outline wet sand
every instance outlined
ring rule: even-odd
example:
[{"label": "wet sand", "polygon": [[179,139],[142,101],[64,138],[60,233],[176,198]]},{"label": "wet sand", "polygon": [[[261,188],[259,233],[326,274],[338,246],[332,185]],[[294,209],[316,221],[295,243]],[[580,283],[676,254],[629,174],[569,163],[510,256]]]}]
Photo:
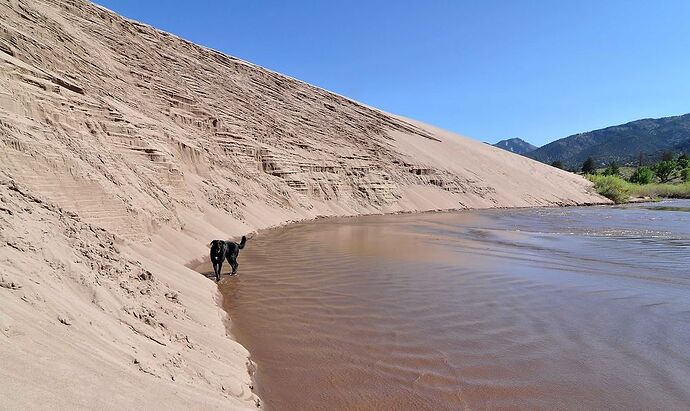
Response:
[{"label": "wet sand", "polygon": [[683,409],[690,406],[690,215],[683,210],[690,202],[678,201],[647,206],[501,210],[338,219],[299,224],[267,232],[251,240],[240,256],[239,277],[225,277],[221,283],[224,307],[232,318],[231,332],[250,352],[257,365],[256,388],[268,409],[450,409],[475,408],[608,409]]}]

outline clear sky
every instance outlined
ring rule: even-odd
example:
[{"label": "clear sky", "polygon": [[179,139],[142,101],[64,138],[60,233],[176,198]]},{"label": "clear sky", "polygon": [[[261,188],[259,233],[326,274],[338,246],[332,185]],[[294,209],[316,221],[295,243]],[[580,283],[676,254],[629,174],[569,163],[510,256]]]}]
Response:
[{"label": "clear sky", "polygon": [[640,1],[636,0],[452,1],[312,0],[306,1],[254,0],[96,0],[103,5],[127,17],[138,20],[206,46],[305,81],[390,112],[418,119],[490,143],[517,136],[538,145],[572,134],[643,118],[690,113],[690,0]]}]

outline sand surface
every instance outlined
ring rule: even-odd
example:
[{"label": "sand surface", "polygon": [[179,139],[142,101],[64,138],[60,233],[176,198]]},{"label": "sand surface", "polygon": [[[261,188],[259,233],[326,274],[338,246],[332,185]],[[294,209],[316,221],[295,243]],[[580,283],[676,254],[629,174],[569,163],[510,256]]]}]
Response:
[{"label": "sand surface", "polygon": [[445,209],[580,204],[604,201],[583,178],[463,137],[386,113],[132,21],[85,1],[6,0],[0,2],[0,364],[0,408],[232,408],[254,407],[258,398],[250,391],[246,350],[226,335],[217,286],[184,265],[206,255],[210,239],[235,237],[262,228],[315,217]]}]

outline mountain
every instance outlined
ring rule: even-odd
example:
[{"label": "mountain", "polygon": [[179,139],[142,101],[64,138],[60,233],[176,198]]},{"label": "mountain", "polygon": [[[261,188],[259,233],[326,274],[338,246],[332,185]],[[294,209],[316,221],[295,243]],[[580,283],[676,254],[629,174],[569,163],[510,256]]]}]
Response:
[{"label": "mountain", "polygon": [[510,139],[502,140],[492,145],[514,153],[523,155],[527,153],[531,152],[539,148],[519,138],[512,138]]},{"label": "mountain", "polygon": [[690,114],[654,119],[643,119],[563,138],[543,146],[526,155],[547,164],[560,159],[566,167],[578,168],[590,155],[599,166],[615,161],[621,164],[637,164],[638,155],[642,154],[650,161],[656,161],[664,151],[670,150],[676,153],[685,152],[690,152]]},{"label": "mountain", "polygon": [[[0,409],[31,409],[46,406],[58,409],[256,409],[247,350],[229,336],[227,314],[221,310],[217,284],[187,266],[208,257],[210,240],[235,238],[267,228],[318,217],[449,209],[581,204],[604,201],[584,178],[434,127],[388,113],[122,17],[100,6],[81,0],[0,0],[0,292]],[[198,270],[209,273],[210,263]]]}]

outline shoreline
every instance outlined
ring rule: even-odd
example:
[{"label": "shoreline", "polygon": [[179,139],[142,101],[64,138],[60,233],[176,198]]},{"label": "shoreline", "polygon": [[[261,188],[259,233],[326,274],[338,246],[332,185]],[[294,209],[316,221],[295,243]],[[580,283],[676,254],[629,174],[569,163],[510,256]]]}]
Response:
[{"label": "shoreline", "polygon": [[[302,224],[311,225],[327,219],[329,221],[323,221],[327,224],[332,224],[337,225],[341,222],[351,223],[356,225],[358,221],[352,221],[354,218],[383,217],[405,216],[414,214],[416,216],[441,214],[458,215],[467,214],[463,211],[477,212],[481,213],[486,212],[491,212],[495,210],[499,211],[498,208],[481,208],[477,209],[449,210],[444,212],[430,211],[417,212],[395,213],[389,213],[345,216],[335,216],[327,218],[319,218],[301,221],[285,224],[279,226],[257,230],[254,238],[266,236],[268,234],[276,234],[276,231],[280,232],[285,229],[289,230],[291,226],[293,226]],[[271,380],[270,387],[276,387],[275,377],[268,377],[265,373],[276,369],[276,364],[256,362],[254,370],[249,370],[257,395],[266,394],[267,398],[268,402],[270,397],[265,388],[266,388]],[[257,335],[255,331],[248,331],[253,327],[247,323],[253,321],[253,317],[247,317],[248,314],[244,314],[239,318],[243,318],[240,323],[227,323],[229,336],[230,335],[236,336],[234,338],[241,336],[240,340],[245,344],[252,342],[252,338],[256,341]],[[233,294],[229,294],[234,296],[234,291],[247,287],[248,289],[255,288],[261,288],[267,284],[265,277],[262,283],[261,280],[253,285],[247,284],[243,287],[241,283],[235,282],[237,278],[231,278],[229,282],[225,282],[225,286],[231,286],[225,291],[233,290]],[[570,206],[568,207],[504,207],[499,209],[502,210],[511,211],[511,209],[520,210],[544,209],[575,208],[589,208],[589,206]],[[266,361],[266,348],[264,345],[263,349],[264,353],[258,359],[254,357],[254,350],[261,350],[260,346],[245,345],[245,347],[249,352],[250,357],[252,361],[260,361],[262,357]],[[236,315],[243,312],[250,312],[244,308],[239,311],[233,311],[232,306],[222,305],[218,308],[227,313],[229,319],[231,317],[229,312],[235,312]],[[256,274],[261,271],[265,271],[264,267],[252,265],[248,273],[249,275]],[[262,364],[269,367],[263,369],[264,374],[261,375],[260,381],[257,382],[256,375],[257,377],[256,371],[261,370]],[[265,318],[256,321],[262,321],[264,327],[272,321],[280,321],[277,319],[273,320],[271,317]],[[291,237],[288,230],[288,234],[282,233],[277,241],[285,241],[286,238]],[[263,255],[266,251],[266,244],[275,244],[275,241],[269,243],[263,242],[263,248],[259,255]],[[226,300],[227,294],[225,294],[219,289],[218,293],[222,295],[221,304]],[[600,209],[602,210],[619,208],[615,205],[608,205],[610,206]],[[318,228],[314,229],[315,228],[307,229],[308,233],[319,232]],[[235,327],[240,327],[244,327],[245,332],[237,333],[238,328],[232,329]],[[304,232],[297,230],[297,236],[300,237],[301,232],[304,239]],[[292,285],[299,284],[301,280],[297,279]],[[279,279],[276,280],[281,284],[285,279]],[[267,391],[277,391],[278,389],[271,388]],[[256,296],[256,289],[254,292],[248,295],[252,295]],[[270,297],[268,298],[273,298],[276,296],[269,293]],[[245,301],[248,297],[245,295],[243,298]],[[344,392],[347,392],[347,388],[343,388]],[[242,277],[244,273],[240,273],[240,277]],[[266,272],[271,273],[269,268]],[[405,224],[403,219],[401,224]],[[602,211],[606,213],[611,211]],[[397,219],[393,221],[402,221]],[[249,338],[253,333],[254,337],[250,337]],[[300,289],[299,285],[296,289]],[[289,286],[286,290],[290,290]],[[275,401],[275,398],[270,401]],[[598,213],[600,211],[593,211]],[[272,275],[266,274],[270,277]],[[366,226],[369,224],[363,224]],[[269,248],[269,254],[271,248]],[[263,259],[265,257],[259,257]],[[260,316],[256,318],[262,318]],[[273,267],[275,270],[276,266]],[[260,278],[261,276],[256,277]],[[282,286],[277,287],[281,288]]]},{"label": "shoreline", "polygon": [[[347,219],[372,216],[385,216],[438,213],[451,213],[468,211],[489,210],[518,210],[523,209],[546,208],[588,207],[597,206],[615,206],[616,204],[612,202],[592,202],[590,203],[536,206],[506,206],[486,207],[464,208],[443,208],[423,210],[402,210],[398,211],[377,213],[378,212],[356,214],[336,215],[322,215],[301,219],[291,219],[277,224],[259,228],[245,232],[241,232],[230,237],[225,238],[226,241],[236,241],[244,235],[249,240],[268,231],[286,227],[293,224],[298,224],[327,219]],[[197,257],[182,264],[187,268],[192,269],[195,265],[199,265],[208,259],[208,257]],[[635,203],[656,202],[653,200],[641,198]]]},{"label": "shoreline", "polygon": [[[549,209],[579,207],[616,206],[611,202],[589,203],[573,205],[566,205],[499,207],[460,208],[419,210],[404,210],[392,212],[355,214],[347,215],[320,215],[312,218],[296,219],[287,220],[278,224],[256,229],[227,238],[228,241],[235,241],[243,235],[247,236],[248,240],[261,236],[276,230],[288,228],[293,225],[316,222],[322,220],[348,220],[365,217],[411,215],[419,215],[445,213],[451,214],[467,212],[501,210],[517,210],[545,208]],[[220,283],[216,283],[213,279],[207,276],[199,270],[202,265],[209,264],[210,260],[208,256],[193,259],[183,264],[187,268],[215,283],[215,291],[217,295],[215,302],[216,307],[222,315],[227,338],[245,348],[249,354],[247,358],[247,373],[251,381],[252,392],[256,393],[257,382],[255,376],[259,366],[252,358],[250,349],[240,344],[232,329],[232,319],[229,313],[224,308],[225,297],[220,289]],[[261,398],[255,394],[257,398],[257,404],[260,404]]]}]

